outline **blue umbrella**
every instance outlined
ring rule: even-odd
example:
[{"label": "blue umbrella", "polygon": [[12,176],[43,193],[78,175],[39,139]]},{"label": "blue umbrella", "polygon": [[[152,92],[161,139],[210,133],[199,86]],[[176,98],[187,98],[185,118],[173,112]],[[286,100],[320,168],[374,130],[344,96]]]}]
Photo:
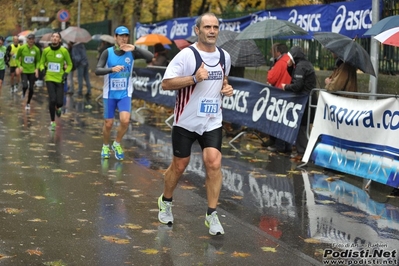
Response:
[{"label": "blue umbrella", "polygon": [[399,15],[397,15],[393,16],[387,17],[379,21],[375,24],[368,30],[362,35],[366,36],[377,35],[382,32],[390,29],[395,27],[399,27]]}]

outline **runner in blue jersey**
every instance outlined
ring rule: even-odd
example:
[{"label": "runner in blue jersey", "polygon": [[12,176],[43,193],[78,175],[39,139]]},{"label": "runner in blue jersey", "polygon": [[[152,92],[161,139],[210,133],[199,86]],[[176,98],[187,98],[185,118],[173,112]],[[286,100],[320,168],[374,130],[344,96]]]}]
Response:
[{"label": "runner in blue jersey", "polygon": [[127,130],[130,121],[131,107],[131,99],[133,90],[132,81],[132,72],[135,59],[144,58],[148,63],[153,59],[153,54],[146,50],[139,48],[132,44],[128,44],[130,32],[125,26],[120,26],[115,29],[114,35],[115,41],[115,46],[109,48],[103,51],[97,64],[95,74],[104,76],[103,94],[104,112],[103,141],[103,145],[101,154],[101,158],[106,159],[110,158],[110,149],[109,145],[112,126],[114,121],[115,112],[118,108],[120,124],[117,130],[117,134],[115,140],[112,145],[112,149],[115,153],[116,160],[124,160],[124,153],[120,143]]}]

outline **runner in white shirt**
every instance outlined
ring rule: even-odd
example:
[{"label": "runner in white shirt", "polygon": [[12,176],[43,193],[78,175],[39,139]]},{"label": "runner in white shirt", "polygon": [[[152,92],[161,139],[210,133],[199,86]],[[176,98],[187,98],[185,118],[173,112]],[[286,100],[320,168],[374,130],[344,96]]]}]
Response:
[{"label": "runner in white shirt", "polygon": [[219,21],[213,13],[205,13],[197,18],[196,22],[195,31],[198,36],[198,42],[192,45],[199,52],[202,63],[196,71],[196,56],[191,48],[185,48],[177,55],[173,59],[169,64],[164,75],[161,87],[165,90],[177,90],[172,133],[173,161],[165,173],[163,194],[158,199],[159,212],[158,218],[161,223],[168,224],[173,224],[173,215],[171,210],[173,193],[181,176],[185,170],[190,160],[191,146],[197,140],[203,150],[203,159],[207,174],[206,183],[208,207],[204,222],[209,228],[209,233],[213,235],[224,234],[224,230],[218,218],[216,210],[222,184],[221,162],[222,156],[221,152],[222,134],[222,112],[221,105],[223,96],[233,96],[233,87],[228,84],[227,78],[231,65],[230,54],[216,47],[216,42],[219,32]]}]

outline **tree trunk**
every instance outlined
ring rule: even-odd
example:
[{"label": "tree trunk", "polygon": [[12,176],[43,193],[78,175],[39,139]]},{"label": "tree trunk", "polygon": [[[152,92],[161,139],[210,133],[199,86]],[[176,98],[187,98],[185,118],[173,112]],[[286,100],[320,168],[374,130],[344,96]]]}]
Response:
[{"label": "tree trunk", "polygon": [[186,17],[190,16],[191,5],[191,1],[183,0],[173,0],[173,17]]}]

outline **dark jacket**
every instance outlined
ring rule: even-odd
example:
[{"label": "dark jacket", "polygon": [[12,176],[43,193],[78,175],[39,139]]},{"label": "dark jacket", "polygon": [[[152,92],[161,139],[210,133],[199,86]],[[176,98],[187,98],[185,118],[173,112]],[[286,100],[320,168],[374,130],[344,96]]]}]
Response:
[{"label": "dark jacket", "polygon": [[285,86],[285,90],[294,92],[299,93],[305,93],[309,94],[312,89],[316,88],[316,74],[313,66],[311,62],[307,60],[302,48],[298,46],[293,46],[289,52],[292,56],[295,62],[295,66],[292,73],[292,79],[291,84]]},{"label": "dark jacket", "polygon": [[[285,91],[289,91],[297,93],[303,93],[310,94],[312,89],[316,88],[316,74],[313,65],[307,60],[302,48],[298,46],[293,46],[289,52],[292,56],[294,60],[295,65],[293,69],[292,75],[292,79],[291,84],[285,86]],[[301,122],[303,126],[307,124],[308,108],[308,104],[307,102],[305,109]],[[315,110],[316,109],[312,108],[310,118],[310,122],[313,122],[315,114]],[[317,95],[313,94],[311,100],[313,104],[317,104]]]}]

